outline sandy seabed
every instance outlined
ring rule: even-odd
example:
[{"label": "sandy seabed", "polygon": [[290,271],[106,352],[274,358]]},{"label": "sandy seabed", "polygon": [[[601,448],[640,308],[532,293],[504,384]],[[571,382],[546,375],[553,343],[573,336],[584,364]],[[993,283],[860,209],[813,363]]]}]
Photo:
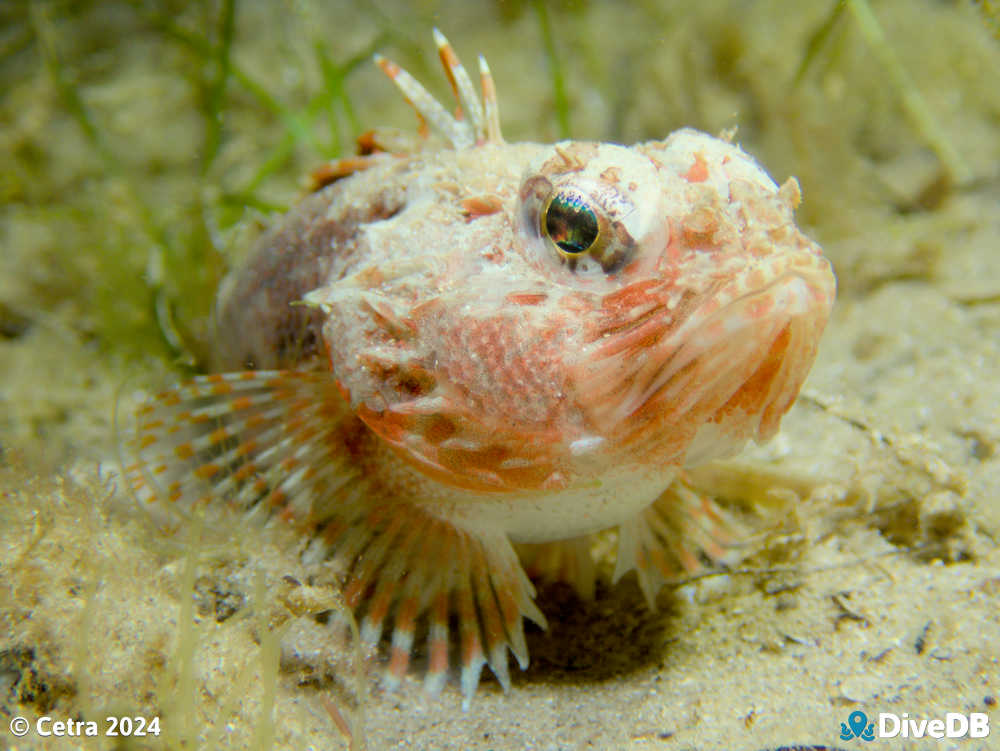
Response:
[{"label": "sandy seabed", "polygon": [[[466,713],[454,684],[430,701],[412,675],[393,693],[380,687],[378,658],[333,635],[326,615],[340,606],[327,572],[301,563],[302,542],[280,525],[253,525],[222,517],[165,533],[123,493],[116,472],[115,408],[126,418],[142,390],[183,376],[158,333],[151,299],[164,290],[177,301],[178,328],[204,347],[209,293],[177,272],[190,257],[151,265],[157,241],[171,248],[211,244],[227,264],[240,254],[240,231],[192,230],[203,219],[191,201],[239,193],[269,157],[283,157],[254,190],[258,210],[294,201],[298,178],[322,157],[305,142],[286,140],[287,112],[268,111],[240,77],[228,86],[218,156],[207,169],[200,164],[212,63],[176,33],[218,18],[226,6],[14,5],[0,12],[0,151],[10,155],[0,193],[0,749],[350,748],[337,720],[349,724],[356,749],[767,749],[795,745],[855,748],[863,743],[838,739],[841,725],[854,710],[930,719],[952,712],[986,712],[994,731],[987,739],[879,739],[870,748],[1000,750],[1000,72],[1000,44],[986,14],[965,3],[889,0],[874,7],[891,49],[937,123],[935,131],[912,116],[894,77],[846,11],[828,25],[832,3],[586,3],[549,6],[513,3],[235,4],[232,61],[294,112],[319,85],[312,50],[321,28],[329,57],[338,64],[378,46],[436,86],[429,27],[439,25],[467,58],[482,50],[492,63],[508,139],[555,140],[563,95],[570,135],[633,142],[689,125],[713,132],[738,125],[737,140],[779,180],[797,174],[806,197],[798,217],[838,269],[839,298],[810,378],[774,442],[698,472],[699,483],[757,519],[739,567],[667,588],[651,613],[631,577],[585,604],[559,585],[543,588],[538,599],[551,627],[528,633],[532,662],[506,695],[487,677]],[[413,117],[367,63],[347,70],[340,136],[353,138],[352,124],[411,126]],[[10,736],[11,718],[97,720],[110,716],[160,716],[161,735],[131,739]],[[563,83],[553,82],[546,23]]]}]

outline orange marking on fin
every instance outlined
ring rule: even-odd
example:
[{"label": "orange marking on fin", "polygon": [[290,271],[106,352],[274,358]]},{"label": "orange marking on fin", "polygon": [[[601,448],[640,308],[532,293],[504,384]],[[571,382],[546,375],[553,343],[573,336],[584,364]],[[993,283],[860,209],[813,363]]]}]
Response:
[{"label": "orange marking on fin", "polygon": [[344,590],[343,597],[345,604],[352,610],[356,608],[360,601],[364,586],[364,582],[356,576],[351,579],[348,585]]},{"label": "orange marking on fin", "polygon": [[221,381],[213,384],[211,390],[211,394],[216,395],[227,395],[233,391],[232,385],[229,382]]},{"label": "orange marking on fin", "polygon": [[520,622],[521,618],[520,610],[509,588],[503,587],[497,587],[495,592],[499,606],[503,615],[505,626],[508,632],[513,632]]},{"label": "orange marking on fin", "polygon": [[254,401],[251,397],[245,396],[234,398],[230,403],[230,407],[232,411],[239,411],[249,409],[254,405]]},{"label": "orange marking on fin", "polygon": [[[259,445],[257,441],[251,438],[244,441],[237,447],[236,454],[237,457],[243,457],[252,454],[258,449]],[[246,464],[237,471],[237,474],[247,466],[255,466],[251,464]]]},{"label": "orange marking on fin", "polygon": [[394,80],[399,74],[401,69],[396,63],[380,55],[375,55],[375,61],[378,66],[389,78]]},{"label": "orange marking on fin", "polygon": [[217,444],[230,437],[230,431],[224,427],[220,427],[210,433],[209,438],[212,444]]},{"label": "orange marking on fin", "polygon": [[406,672],[409,662],[409,651],[394,646],[391,651],[391,655],[388,670],[390,674],[400,680]]},{"label": "orange marking on fin", "polygon": [[[457,100],[459,97],[459,89],[455,75],[455,69],[461,66],[460,61],[450,44],[442,38],[438,45],[439,56],[445,72]],[[459,104],[456,108],[455,119],[460,121],[463,117],[463,111]]]},{"label": "orange marking on fin", "polygon": [[159,401],[165,406],[175,406],[181,403],[181,398],[176,392],[166,392],[158,397]]},{"label": "orange marking on fin", "polygon": [[396,629],[401,627],[406,630],[410,629],[418,614],[419,604],[419,599],[415,596],[411,596],[402,601],[399,606],[396,617]]},{"label": "orange marking on fin", "polygon": [[481,84],[486,123],[486,138],[487,142],[499,143],[503,142],[501,131],[495,84],[489,67],[484,57],[480,54],[479,63]]},{"label": "orange marking on fin", "polygon": [[213,463],[206,463],[196,468],[193,473],[196,476],[202,479],[209,479],[213,477],[221,471],[221,467],[217,464]]},{"label": "orange marking on fin", "polygon": [[676,573],[673,566],[668,560],[663,549],[659,547],[654,547],[649,553],[652,565],[661,572],[664,577],[669,578],[673,577]]},{"label": "orange marking on fin", "polygon": [[480,660],[483,655],[482,646],[479,636],[475,610],[471,592],[467,592],[462,595],[462,601],[458,608],[461,636],[461,661],[463,665],[470,665]]},{"label": "orange marking on fin", "polygon": [[252,414],[248,417],[247,417],[244,423],[246,429],[254,429],[263,425],[267,422],[267,418],[265,416],[257,414]]},{"label": "orange marking on fin", "polygon": [[397,588],[397,584],[394,582],[387,586],[381,595],[370,606],[367,616],[368,619],[375,624],[381,624],[388,612],[396,593]]},{"label": "orange marking on fin", "polygon": [[233,473],[233,477],[236,482],[243,482],[249,478],[257,472],[257,467],[253,462],[248,462],[240,467]]},{"label": "orange marking on fin", "polygon": [[274,488],[267,497],[267,503],[272,506],[279,506],[287,503],[288,497],[286,493],[279,488]]},{"label": "orange marking on fin", "polygon": [[[448,665],[448,649],[447,638],[434,636],[429,641],[429,650],[430,650],[428,671],[431,675],[446,672]],[[447,625],[448,621],[448,598],[446,592],[439,592],[435,597],[431,622]]]}]

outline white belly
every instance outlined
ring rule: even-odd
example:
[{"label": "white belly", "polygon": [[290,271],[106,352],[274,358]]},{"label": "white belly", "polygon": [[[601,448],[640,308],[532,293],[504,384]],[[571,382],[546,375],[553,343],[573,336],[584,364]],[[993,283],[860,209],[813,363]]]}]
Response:
[{"label": "white belly", "polygon": [[673,472],[649,477],[626,475],[597,482],[592,487],[534,493],[522,496],[502,494],[484,495],[447,504],[435,503],[426,507],[432,513],[471,530],[504,530],[514,542],[536,543],[571,538],[615,526],[631,518],[650,505],[671,483]]}]

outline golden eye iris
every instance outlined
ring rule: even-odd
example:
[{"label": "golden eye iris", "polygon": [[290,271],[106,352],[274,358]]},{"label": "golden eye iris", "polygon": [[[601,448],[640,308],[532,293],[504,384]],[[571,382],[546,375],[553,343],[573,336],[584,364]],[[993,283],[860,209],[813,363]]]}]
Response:
[{"label": "golden eye iris", "polygon": [[561,251],[569,255],[577,255],[588,252],[597,242],[600,232],[598,218],[583,197],[575,193],[558,192],[550,200],[543,215],[542,221],[545,232]]}]

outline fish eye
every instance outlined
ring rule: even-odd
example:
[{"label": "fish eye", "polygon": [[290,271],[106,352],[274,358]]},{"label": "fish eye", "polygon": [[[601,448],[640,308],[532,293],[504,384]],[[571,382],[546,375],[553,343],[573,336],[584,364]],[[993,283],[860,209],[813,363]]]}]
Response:
[{"label": "fish eye", "polygon": [[519,194],[521,206],[520,220],[524,229],[541,243],[537,246],[551,259],[554,255],[562,266],[574,274],[592,275],[600,273],[611,275],[623,268],[633,256],[638,247],[623,220],[636,210],[629,197],[620,193],[616,186],[570,174],[560,183],[555,184],[543,173],[528,176],[521,186]]},{"label": "fish eye", "polygon": [[555,193],[548,202],[541,216],[541,227],[544,235],[550,238],[560,251],[567,256],[574,257],[588,252],[597,244],[600,234],[600,226],[597,215],[585,197],[576,192],[562,190]]}]

